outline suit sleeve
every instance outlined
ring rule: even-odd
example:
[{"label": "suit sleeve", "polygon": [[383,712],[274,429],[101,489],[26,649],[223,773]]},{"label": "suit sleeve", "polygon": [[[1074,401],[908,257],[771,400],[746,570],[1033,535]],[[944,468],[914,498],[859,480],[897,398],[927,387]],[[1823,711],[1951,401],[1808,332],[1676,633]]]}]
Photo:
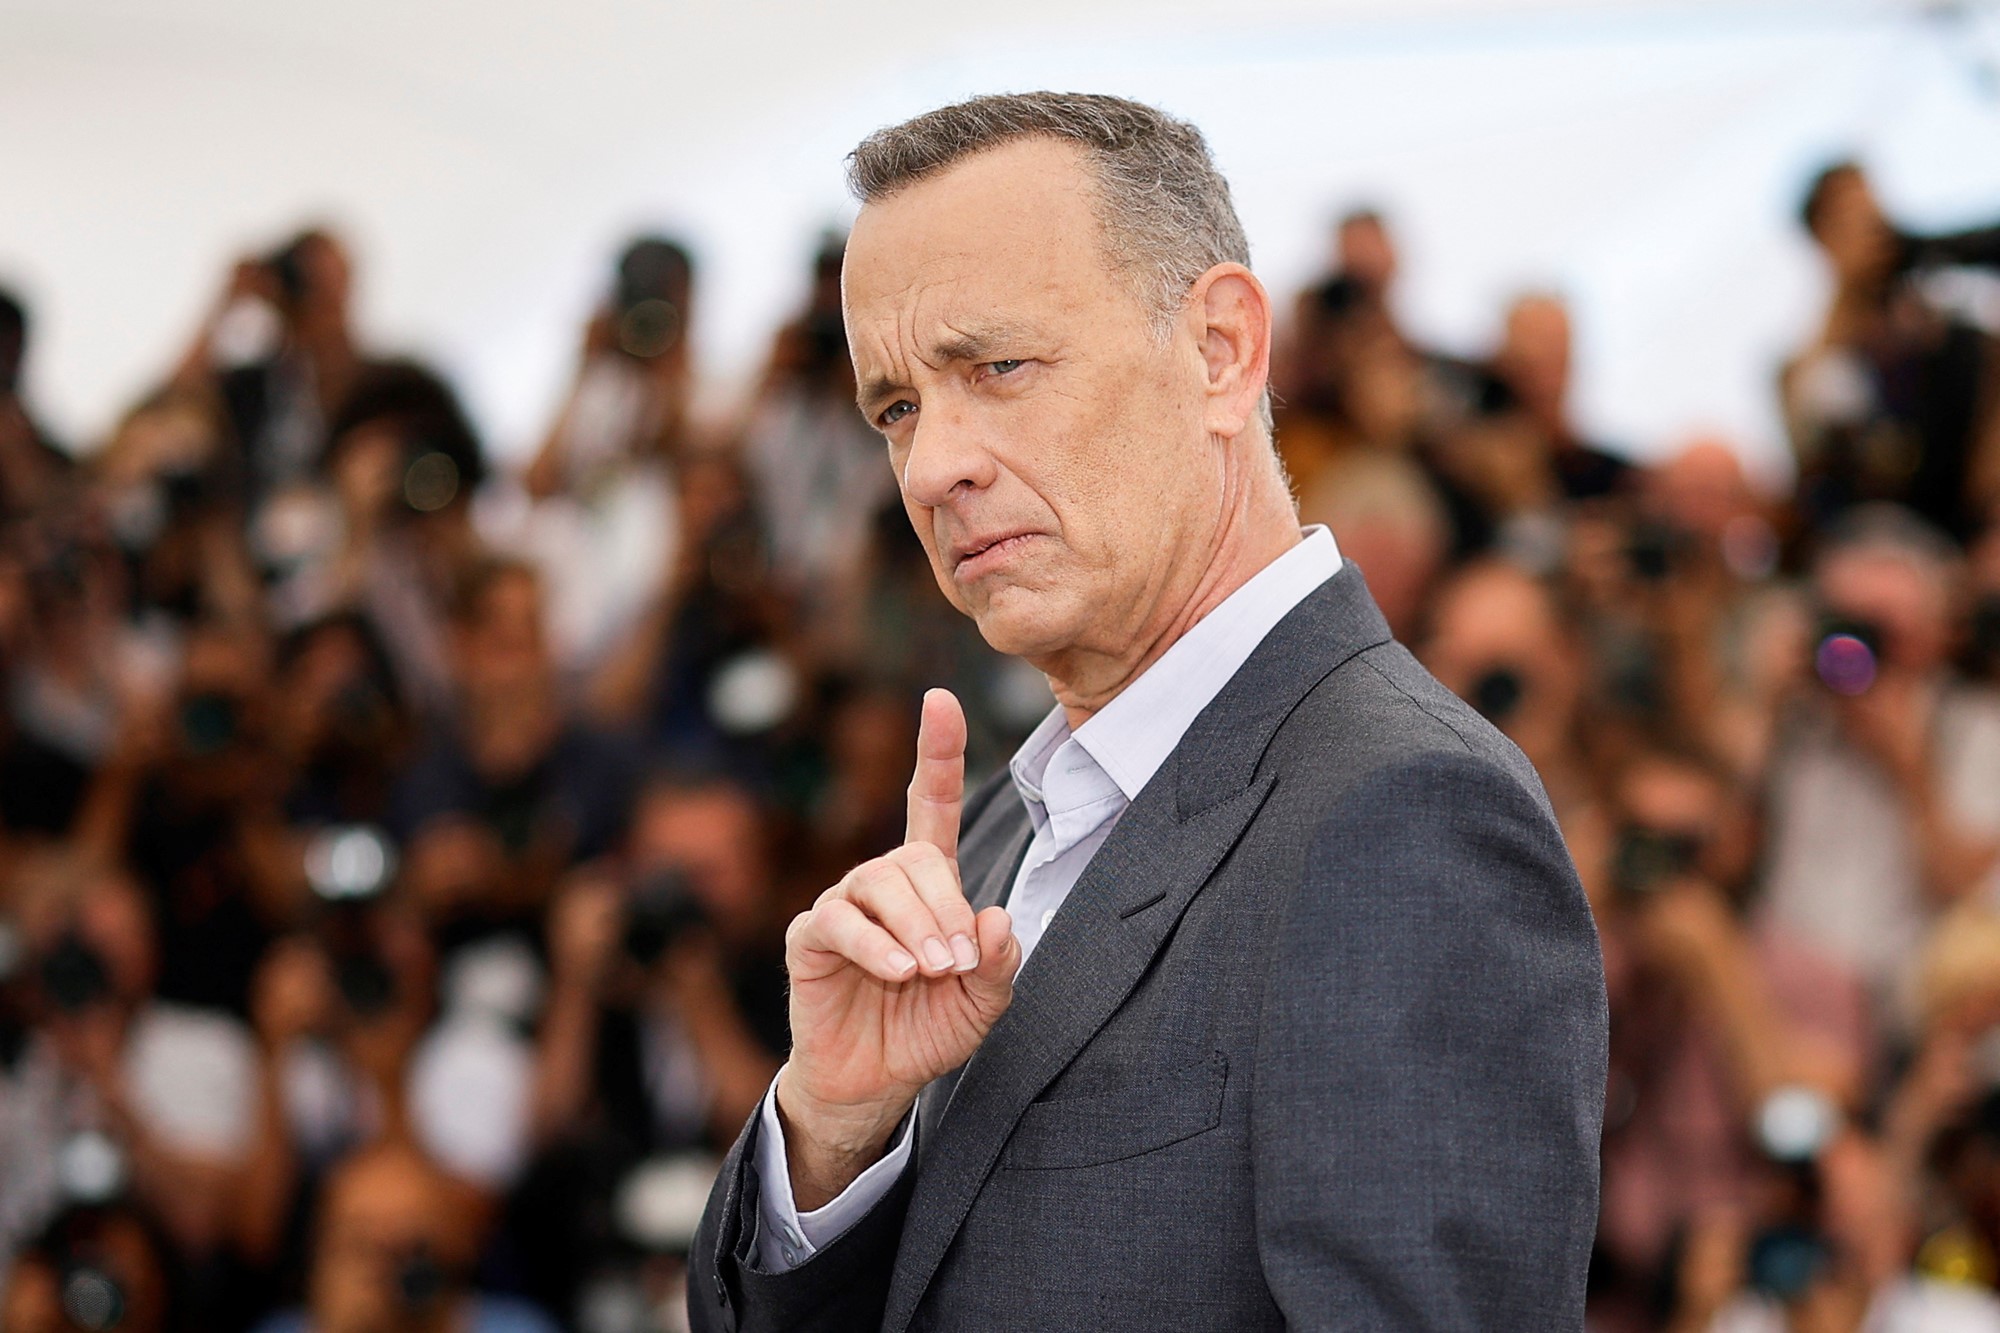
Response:
[{"label": "suit sleeve", "polygon": [[1313,830],[1300,883],[1268,973],[1252,1110],[1259,1248],[1268,1285],[1291,1328],[1432,1333],[1498,1329],[1579,1330],[1596,1212],[1607,1037],[1606,1001],[1596,932],[1572,864],[1540,795],[1495,763],[1462,753],[1423,756],[1357,784]]},{"label": "suit sleeve", "polygon": [[902,1170],[879,1200],[846,1230],[797,1266],[779,1272],[760,1267],[758,1233],[762,1209],[756,1165],[763,1117],[752,1115],[724,1162],[690,1250],[688,1276],[689,1326],[697,1333],[846,1333],[879,1326],[916,1172]]}]

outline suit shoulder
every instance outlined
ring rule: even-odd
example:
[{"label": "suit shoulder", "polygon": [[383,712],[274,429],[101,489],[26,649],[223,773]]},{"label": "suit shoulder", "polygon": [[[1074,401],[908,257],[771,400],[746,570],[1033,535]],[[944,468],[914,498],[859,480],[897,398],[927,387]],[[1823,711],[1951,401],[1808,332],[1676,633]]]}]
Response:
[{"label": "suit shoulder", "polygon": [[1266,758],[1278,766],[1281,786],[1315,795],[1328,806],[1358,789],[1422,774],[1451,786],[1495,784],[1515,788],[1549,819],[1554,818],[1539,777],[1520,750],[1487,720],[1445,688],[1400,644],[1390,641],[1357,654],[1316,684],[1280,729]]}]

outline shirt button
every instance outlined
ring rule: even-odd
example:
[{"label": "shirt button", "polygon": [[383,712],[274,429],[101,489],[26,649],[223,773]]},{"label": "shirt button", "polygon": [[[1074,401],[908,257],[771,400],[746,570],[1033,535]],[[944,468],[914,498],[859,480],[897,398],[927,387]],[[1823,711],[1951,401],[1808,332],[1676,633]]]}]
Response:
[{"label": "shirt button", "polygon": [[796,1266],[799,1261],[798,1251],[792,1244],[785,1244],[782,1248],[782,1254],[787,1264]]},{"label": "shirt button", "polygon": [[1041,927],[1045,932],[1056,914],[1056,909],[1050,909],[1043,912],[1041,919]]}]

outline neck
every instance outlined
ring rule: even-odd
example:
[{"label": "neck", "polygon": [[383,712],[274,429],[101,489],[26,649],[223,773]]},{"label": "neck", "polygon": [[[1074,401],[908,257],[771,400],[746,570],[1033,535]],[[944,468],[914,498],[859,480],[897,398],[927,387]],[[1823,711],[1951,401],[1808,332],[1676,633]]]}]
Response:
[{"label": "neck", "polygon": [[1219,510],[1205,539],[1166,572],[1162,594],[1138,631],[1119,650],[1072,649],[1031,661],[1045,674],[1072,731],[1078,729],[1148,669],[1191,628],[1302,538],[1297,515],[1286,483],[1266,442],[1240,439],[1228,446],[1234,458],[1225,468]]}]

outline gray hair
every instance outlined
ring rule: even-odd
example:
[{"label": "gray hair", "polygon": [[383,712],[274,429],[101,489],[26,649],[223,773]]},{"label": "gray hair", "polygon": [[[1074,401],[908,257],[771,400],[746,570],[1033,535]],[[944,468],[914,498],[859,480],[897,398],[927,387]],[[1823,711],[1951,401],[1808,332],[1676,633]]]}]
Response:
[{"label": "gray hair", "polygon": [[1198,128],[1142,103],[1106,95],[1036,92],[982,96],[941,108],[871,134],[848,157],[848,183],[863,204],[877,201],[982,151],[1027,138],[1041,137],[1074,143],[1082,149],[1095,177],[1097,214],[1108,260],[1132,282],[1158,336],[1164,337],[1199,276],[1220,262],[1250,263],[1248,245],[1228,188]]}]

